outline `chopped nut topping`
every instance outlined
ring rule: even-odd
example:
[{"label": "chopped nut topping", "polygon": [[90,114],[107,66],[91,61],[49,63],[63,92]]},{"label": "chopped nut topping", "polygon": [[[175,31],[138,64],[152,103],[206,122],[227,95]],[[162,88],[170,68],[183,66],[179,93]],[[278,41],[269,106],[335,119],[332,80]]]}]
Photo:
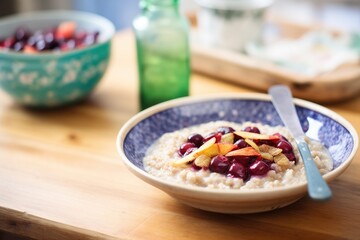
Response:
[{"label": "chopped nut topping", "polygon": [[274,159],[273,155],[269,154],[271,153],[265,152],[260,152],[262,158],[272,161],[274,160]]},{"label": "chopped nut topping", "polygon": [[263,144],[259,146],[260,151],[263,152],[271,154],[273,156],[275,156],[281,153],[282,151],[282,149],[271,146],[269,145]]},{"label": "chopped nut topping", "polygon": [[290,162],[288,158],[282,153],[279,154],[275,156],[274,155],[274,160],[277,165],[281,167],[282,170],[285,170],[289,168],[290,166]]}]

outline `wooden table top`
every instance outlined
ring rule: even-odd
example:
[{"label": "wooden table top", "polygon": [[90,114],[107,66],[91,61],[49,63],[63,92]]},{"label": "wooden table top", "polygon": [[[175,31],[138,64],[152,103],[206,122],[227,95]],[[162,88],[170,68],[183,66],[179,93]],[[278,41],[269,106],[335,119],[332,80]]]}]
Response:
[{"label": "wooden table top", "polygon": [[[306,197],[287,207],[270,212],[245,215],[226,215],[206,212],[182,205],[166,194],[142,181],[128,171],[119,158],[115,146],[115,140],[119,129],[129,118],[138,112],[137,87],[137,76],[134,41],[132,34],[126,31],[118,34],[114,39],[113,54],[109,68],[104,78],[89,99],[82,103],[65,108],[45,111],[36,111],[23,108],[16,104],[4,93],[0,91],[0,230],[6,231],[38,239],[192,239],[287,239],[360,239],[360,152],[357,153],[350,167],[340,177],[330,184],[334,195],[331,201],[324,203],[315,202]],[[194,73],[191,80],[191,95],[203,95],[222,92],[250,92],[255,91]],[[343,116],[360,132],[360,96],[352,100],[326,106]]]}]

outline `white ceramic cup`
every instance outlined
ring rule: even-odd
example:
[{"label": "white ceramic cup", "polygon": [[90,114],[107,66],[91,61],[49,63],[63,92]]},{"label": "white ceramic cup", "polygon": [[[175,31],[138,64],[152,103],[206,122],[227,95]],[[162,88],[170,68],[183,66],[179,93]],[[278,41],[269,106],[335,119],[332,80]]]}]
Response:
[{"label": "white ceramic cup", "polygon": [[264,14],[267,8],[271,6],[274,0],[197,0],[197,3],[200,5],[200,9],[198,13],[198,23],[199,37],[202,43],[211,46],[224,48],[237,51],[241,51],[247,43],[260,40],[262,29],[264,22]]}]

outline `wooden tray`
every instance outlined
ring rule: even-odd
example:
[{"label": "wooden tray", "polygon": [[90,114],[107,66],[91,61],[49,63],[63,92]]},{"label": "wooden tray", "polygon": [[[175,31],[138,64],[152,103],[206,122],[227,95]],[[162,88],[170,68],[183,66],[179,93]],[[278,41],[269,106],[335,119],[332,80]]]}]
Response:
[{"label": "wooden tray", "polygon": [[[269,87],[275,84],[284,84],[289,86],[292,90],[295,97],[301,98],[321,103],[335,102],[351,98],[360,95],[360,63],[344,65],[333,71],[313,77],[303,76],[271,63],[256,59],[237,52],[203,46],[196,41],[192,41],[192,67],[194,71],[215,77],[221,80],[231,81],[231,82],[266,92]],[[283,25],[284,32],[293,36],[298,35],[307,30],[305,26]]]}]

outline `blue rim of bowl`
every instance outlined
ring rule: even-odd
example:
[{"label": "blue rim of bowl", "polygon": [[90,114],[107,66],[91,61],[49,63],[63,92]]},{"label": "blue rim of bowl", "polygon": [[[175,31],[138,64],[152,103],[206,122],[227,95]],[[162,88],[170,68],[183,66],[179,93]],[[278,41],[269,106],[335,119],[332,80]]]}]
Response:
[{"label": "blue rim of bowl", "polygon": [[70,51],[62,52],[47,52],[39,54],[28,54],[20,53],[12,51],[0,51],[0,55],[9,56],[13,56],[18,58],[31,59],[37,58],[41,59],[48,58],[60,58],[64,56],[69,56],[77,54],[92,49],[98,48],[98,47],[111,41],[115,33],[115,27],[111,21],[106,18],[96,14],[82,11],[60,10],[50,10],[46,11],[37,11],[17,14],[0,18],[0,25],[9,22],[14,22],[19,21],[23,19],[30,19],[35,17],[37,19],[47,18],[54,19],[58,19],[60,15],[77,15],[77,17],[97,18],[97,20],[101,21],[106,25],[104,25],[109,32],[108,36],[104,39],[96,44],[79,49],[75,49]]},{"label": "blue rim of bowl", "polygon": [[[205,102],[209,100],[221,100],[225,99],[248,100],[254,100],[267,101],[271,102],[270,96],[266,94],[256,93],[246,93],[236,94],[230,93],[228,94],[184,97],[158,104],[140,112],[128,120],[121,128],[117,136],[116,145],[118,153],[128,169],[132,171],[136,175],[145,181],[153,185],[149,179],[162,185],[170,187],[174,187],[197,194],[198,192],[216,195],[220,194],[228,196],[240,196],[247,195],[249,196],[268,193],[274,193],[287,195],[286,193],[291,190],[295,191],[306,187],[307,183],[293,184],[294,185],[268,189],[244,189],[240,190],[232,189],[210,189],[198,186],[186,185],[173,182],[169,182],[154,176],[145,171],[133,165],[133,164],[126,156],[124,152],[123,145],[126,136],[134,126],[146,118],[156,113],[161,112],[169,108],[195,103]],[[354,127],[343,117],[331,110],[315,103],[300,99],[294,98],[295,105],[313,110],[329,117],[345,127],[349,132],[353,138],[354,142],[354,147],[346,160],[337,168],[324,175],[324,179],[329,182],[346,170],[350,164],[356,153],[359,145],[358,135]]]}]

